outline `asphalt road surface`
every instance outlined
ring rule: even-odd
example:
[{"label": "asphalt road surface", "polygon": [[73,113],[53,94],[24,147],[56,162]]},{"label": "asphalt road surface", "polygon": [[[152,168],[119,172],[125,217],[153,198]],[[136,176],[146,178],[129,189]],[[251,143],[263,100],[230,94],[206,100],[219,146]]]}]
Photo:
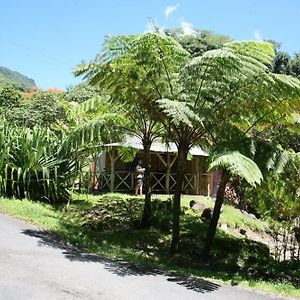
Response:
[{"label": "asphalt road surface", "polygon": [[8,216],[0,214],[0,299],[6,300],[19,299],[23,300],[48,299],[108,299],[112,300],[123,299],[133,300],[152,299],[158,300],[163,299],[205,299],[240,300],[247,299],[251,300],[280,299],[284,298],[268,295],[237,287],[223,286],[204,280],[188,277],[183,277],[173,273],[167,273],[157,270],[149,270],[121,261],[110,260],[94,255],[84,254],[55,240],[48,234],[33,226]]}]

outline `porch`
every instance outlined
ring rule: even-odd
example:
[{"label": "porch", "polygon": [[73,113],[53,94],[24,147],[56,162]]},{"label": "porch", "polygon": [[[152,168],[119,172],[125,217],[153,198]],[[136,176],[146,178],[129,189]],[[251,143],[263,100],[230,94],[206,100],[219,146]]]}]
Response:
[{"label": "porch", "polygon": [[[141,142],[135,138],[128,138],[125,143],[115,143],[106,145],[106,151],[100,154],[92,163],[92,171],[93,188],[99,191],[122,192],[134,192],[136,181],[134,172],[136,165],[137,158],[143,159],[143,147]],[[156,141],[151,145],[151,183],[152,191],[156,193],[172,194],[175,190],[177,163],[177,147],[172,143],[166,144]],[[213,174],[207,172],[207,162],[208,154],[199,147],[194,147],[189,152],[190,158],[186,165],[186,172],[182,189],[184,193],[197,195],[212,196],[215,190],[214,185]],[[121,159],[118,151],[119,147],[125,147],[135,148],[137,153],[135,159],[129,163],[125,163]]]},{"label": "porch", "polygon": [[[136,181],[134,172],[126,171],[120,171],[108,172],[104,171],[102,172],[98,172],[94,174],[97,183],[98,191],[105,192],[133,192],[135,188],[135,183]],[[213,186],[212,177],[213,177],[211,173],[203,173],[201,178],[197,178],[196,174],[185,174],[184,178],[183,189],[184,193],[189,194],[203,195],[207,196],[211,196],[213,192]],[[153,193],[170,194],[174,193],[175,189],[176,177],[176,173],[172,173],[168,174],[163,172],[151,172],[150,180]]]}]

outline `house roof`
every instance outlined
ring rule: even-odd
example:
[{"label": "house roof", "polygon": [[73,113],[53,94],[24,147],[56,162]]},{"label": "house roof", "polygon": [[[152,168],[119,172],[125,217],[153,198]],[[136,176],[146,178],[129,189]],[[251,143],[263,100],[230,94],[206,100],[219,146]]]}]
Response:
[{"label": "house roof", "polygon": [[[170,152],[168,153],[176,153],[177,151],[177,147],[174,142],[169,142],[168,145],[162,142],[162,141],[157,140],[152,143],[150,150],[153,152],[164,153]],[[127,136],[124,142],[106,144],[103,146],[112,147],[116,147],[120,146],[127,147],[131,147],[135,149],[142,150],[143,150],[143,146],[142,142],[139,138],[130,136]],[[207,152],[196,146],[197,147],[192,147],[190,150],[190,154],[194,156],[210,156]]]}]

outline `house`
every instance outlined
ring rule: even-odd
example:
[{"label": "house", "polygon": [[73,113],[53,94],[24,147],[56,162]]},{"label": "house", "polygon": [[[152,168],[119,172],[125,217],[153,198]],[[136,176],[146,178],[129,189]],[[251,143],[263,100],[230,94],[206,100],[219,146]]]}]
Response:
[{"label": "house", "polygon": [[[113,143],[104,145],[105,151],[100,154],[93,162],[92,166],[93,188],[101,191],[120,192],[130,192],[134,191],[135,185],[135,176],[134,172],[135,164],[137,158],[143,158],[143,147],[142,143],[138,138],[132,137],[127,137],[126,141],[122,143]],[[176,179],[177,151],[177,146],[173,143],[165,144],[161,141],[153,141],[151,148],[151,177],[152,191],[156,193],[164,193],[169,194],[174,192]],[[207,164],[208,153],[204,151],[199,147],[193,147],[190,151],[189,155],[190,159],[187,163],[183,189],[184,193],[189,194],[211,196],[215,188],[214,177],[212,173],[207,172]],[[124,163],[120,158],[118,151],[118,147],[130,147],[137,150],[136,159],[130,163]]]}]

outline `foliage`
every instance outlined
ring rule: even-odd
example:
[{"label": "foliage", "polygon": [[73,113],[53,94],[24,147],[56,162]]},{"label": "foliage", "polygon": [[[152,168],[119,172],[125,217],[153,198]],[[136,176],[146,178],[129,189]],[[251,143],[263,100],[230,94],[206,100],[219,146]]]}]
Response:
[{"label": "foliage", "polygon": [[52,202],[63,202],[69,199],[70,195],[70,190],[76,175],[77,169],[76,161],[79,155],[75,152],[70,152],[65,150],[65,137],[56,135],[48,129],[39,127],[28,128],[5,125],[2,129],[0,133],[0,195],[3,195],[22,199],[26,197],[30,199],[41,200]]},{"label": "foliage", "polygon": [[59,121],[66,121],[66,116],[63,108],[60,103],[61,99],[61,93],[56,92],[42,91],[38,91],[33,94],[27,106],[27,117],[30,117],[23,122],[29,126],[39,125],[43,126],[48,127],[52,125]]},{"label": "foliage", "polygon": [[232,152],[230,153],[220,154],[212,158],[212,161],[209,166],[209,170],[216,169],[225,169],[229,171],[232,176],[239,176],[247,181],[251,185],[255,186],[261,182],[263,178],[261,171],[258,167],[252,160],[238,152]]},{"label": "foliage", "polygon": [[67,112],[68,117],[71,127],[69,139],[73,146],[78,145],[86,145],[98,147],[105,143],[116,142],[117,139],[121,140],[122,133],[121,130],[122,125],[127,123],[124,117],[121,113],[120,115],[120,110],[118,106],[112,104],[110,98],[103,96],[96,96],[82,103],[75,103]]},{"label": "foliage", "polygon": [[231,40],[228,36],[217,34],[207,30],[196,30],[194,35],[184,35],[182,29],[177,29],[173,30],[165,29],[164,32],[167,36],[171,36],[180,43],[185,50],[186,50],[194,57],[203,55],[206,52],[210,50],[217,49],[221,48],[223,45]]},{"label": "foliage", "polygon": [[1,107],[4,112],[8,111],[14,108],[19,106],[21,101],[21,94],[19,90],[17,89],[12,85],[5,85],[0,92],[0,109]]},{"label": "foliage", "polygon": [[8,88],[4,88],[1,93],[3,101],[3,114],[5,115],[6,121],[18,126],[24,126],[33,127],[37,125],[45,127],[50,127],[60,122],[66,122],[66,117],[64,109],[61,103],[62,96],[62,92],[55,92],[35,90],[31,92],[21,94],[19,91],[10,87]]},{"label": "foliage", "polygon": [[291,62],[291,68],[292,74],[293,74],[299,78],[300,76],[300,53],[296,53],[293,58]]},{"label": "foliage", "polygon": [[281,173],[275,172],[270,172],[264,177],[266,177],[261,186],[254,189],[247,188],[246,193],[246,198],[250,200],[250,204],[253,210],[259,215],[277,220],[291,220],[300,215],[300,196],[299,192],[300,188],[299,181],[300,183],[300,163],[299,154],[294,154],[287,164],[286,168]]},{"label": "foliage", "polygon": [[128,163],[132,162],[135,158],[138,152],[138,150],[134,148],[130,147],[124,147],[122,146],[117,148],[118,154],[118,156],[123,162]]},{"label": "foliage", "polygon": [[[111,37],[104,44],[103,53],[90,63],[80,65],[76,71],[77,75],[83,74],[90,80],[91,84],[98,84],[106,87],[107,93],[113,96],[115,100],[125,103],[129,101],[136,104],[138,109],[143,109],[168,129],[168,137],[178,145],[177,184],[173,207],[174,211],[173,221],[177,247],[179,239],[179,219],[181,187],[184,176],[184,168],[188,151],[194,144],[207,145],[214,145],[220,136],[221,129],[229,130],[235,127],[240,128],[245,136],[256,134],[275,123],[279,123],[278,119],[285,119],[292,112],[295,100],[300,94],[300,84],[297,79],[280,74],[274,74],[269,71],[273,63],[274,51],[273,47],[270,43],[249,41],[245,42],[232,42],[224,44],[222,48],[208,51],[201,55],[193,58],[179,43],[169,36],[164,36],[156,32],[140,35]],[[148,133],[147,126],[141,128],[139,132]]]},{"label": "foliage", "polygon": [[296,53],[292,56],[291,57],[288,53],[281,51],[276,51],[276,56],[274,57],[273,64],[273,71],[274,73],[285,74],[291,75],[299,78],[300,76],[300,53]]},{"label": "foliage", "polygon": [[289,55],[285,52],[279,51],[274,58],[273,71],[275,73],[282,74],[286,74],[290,75],[291,73],[291,59]]},{"label": "foliage", "polygon": [[66,93],[64,97],[64,100],[68,102],[72,102],[81,103],[91,99],[100,94],[101,94],[101,91],[97,88],[93,86],[88,85],[87,83],[83,83],[83,84],[78,85],[69,89]]}]

